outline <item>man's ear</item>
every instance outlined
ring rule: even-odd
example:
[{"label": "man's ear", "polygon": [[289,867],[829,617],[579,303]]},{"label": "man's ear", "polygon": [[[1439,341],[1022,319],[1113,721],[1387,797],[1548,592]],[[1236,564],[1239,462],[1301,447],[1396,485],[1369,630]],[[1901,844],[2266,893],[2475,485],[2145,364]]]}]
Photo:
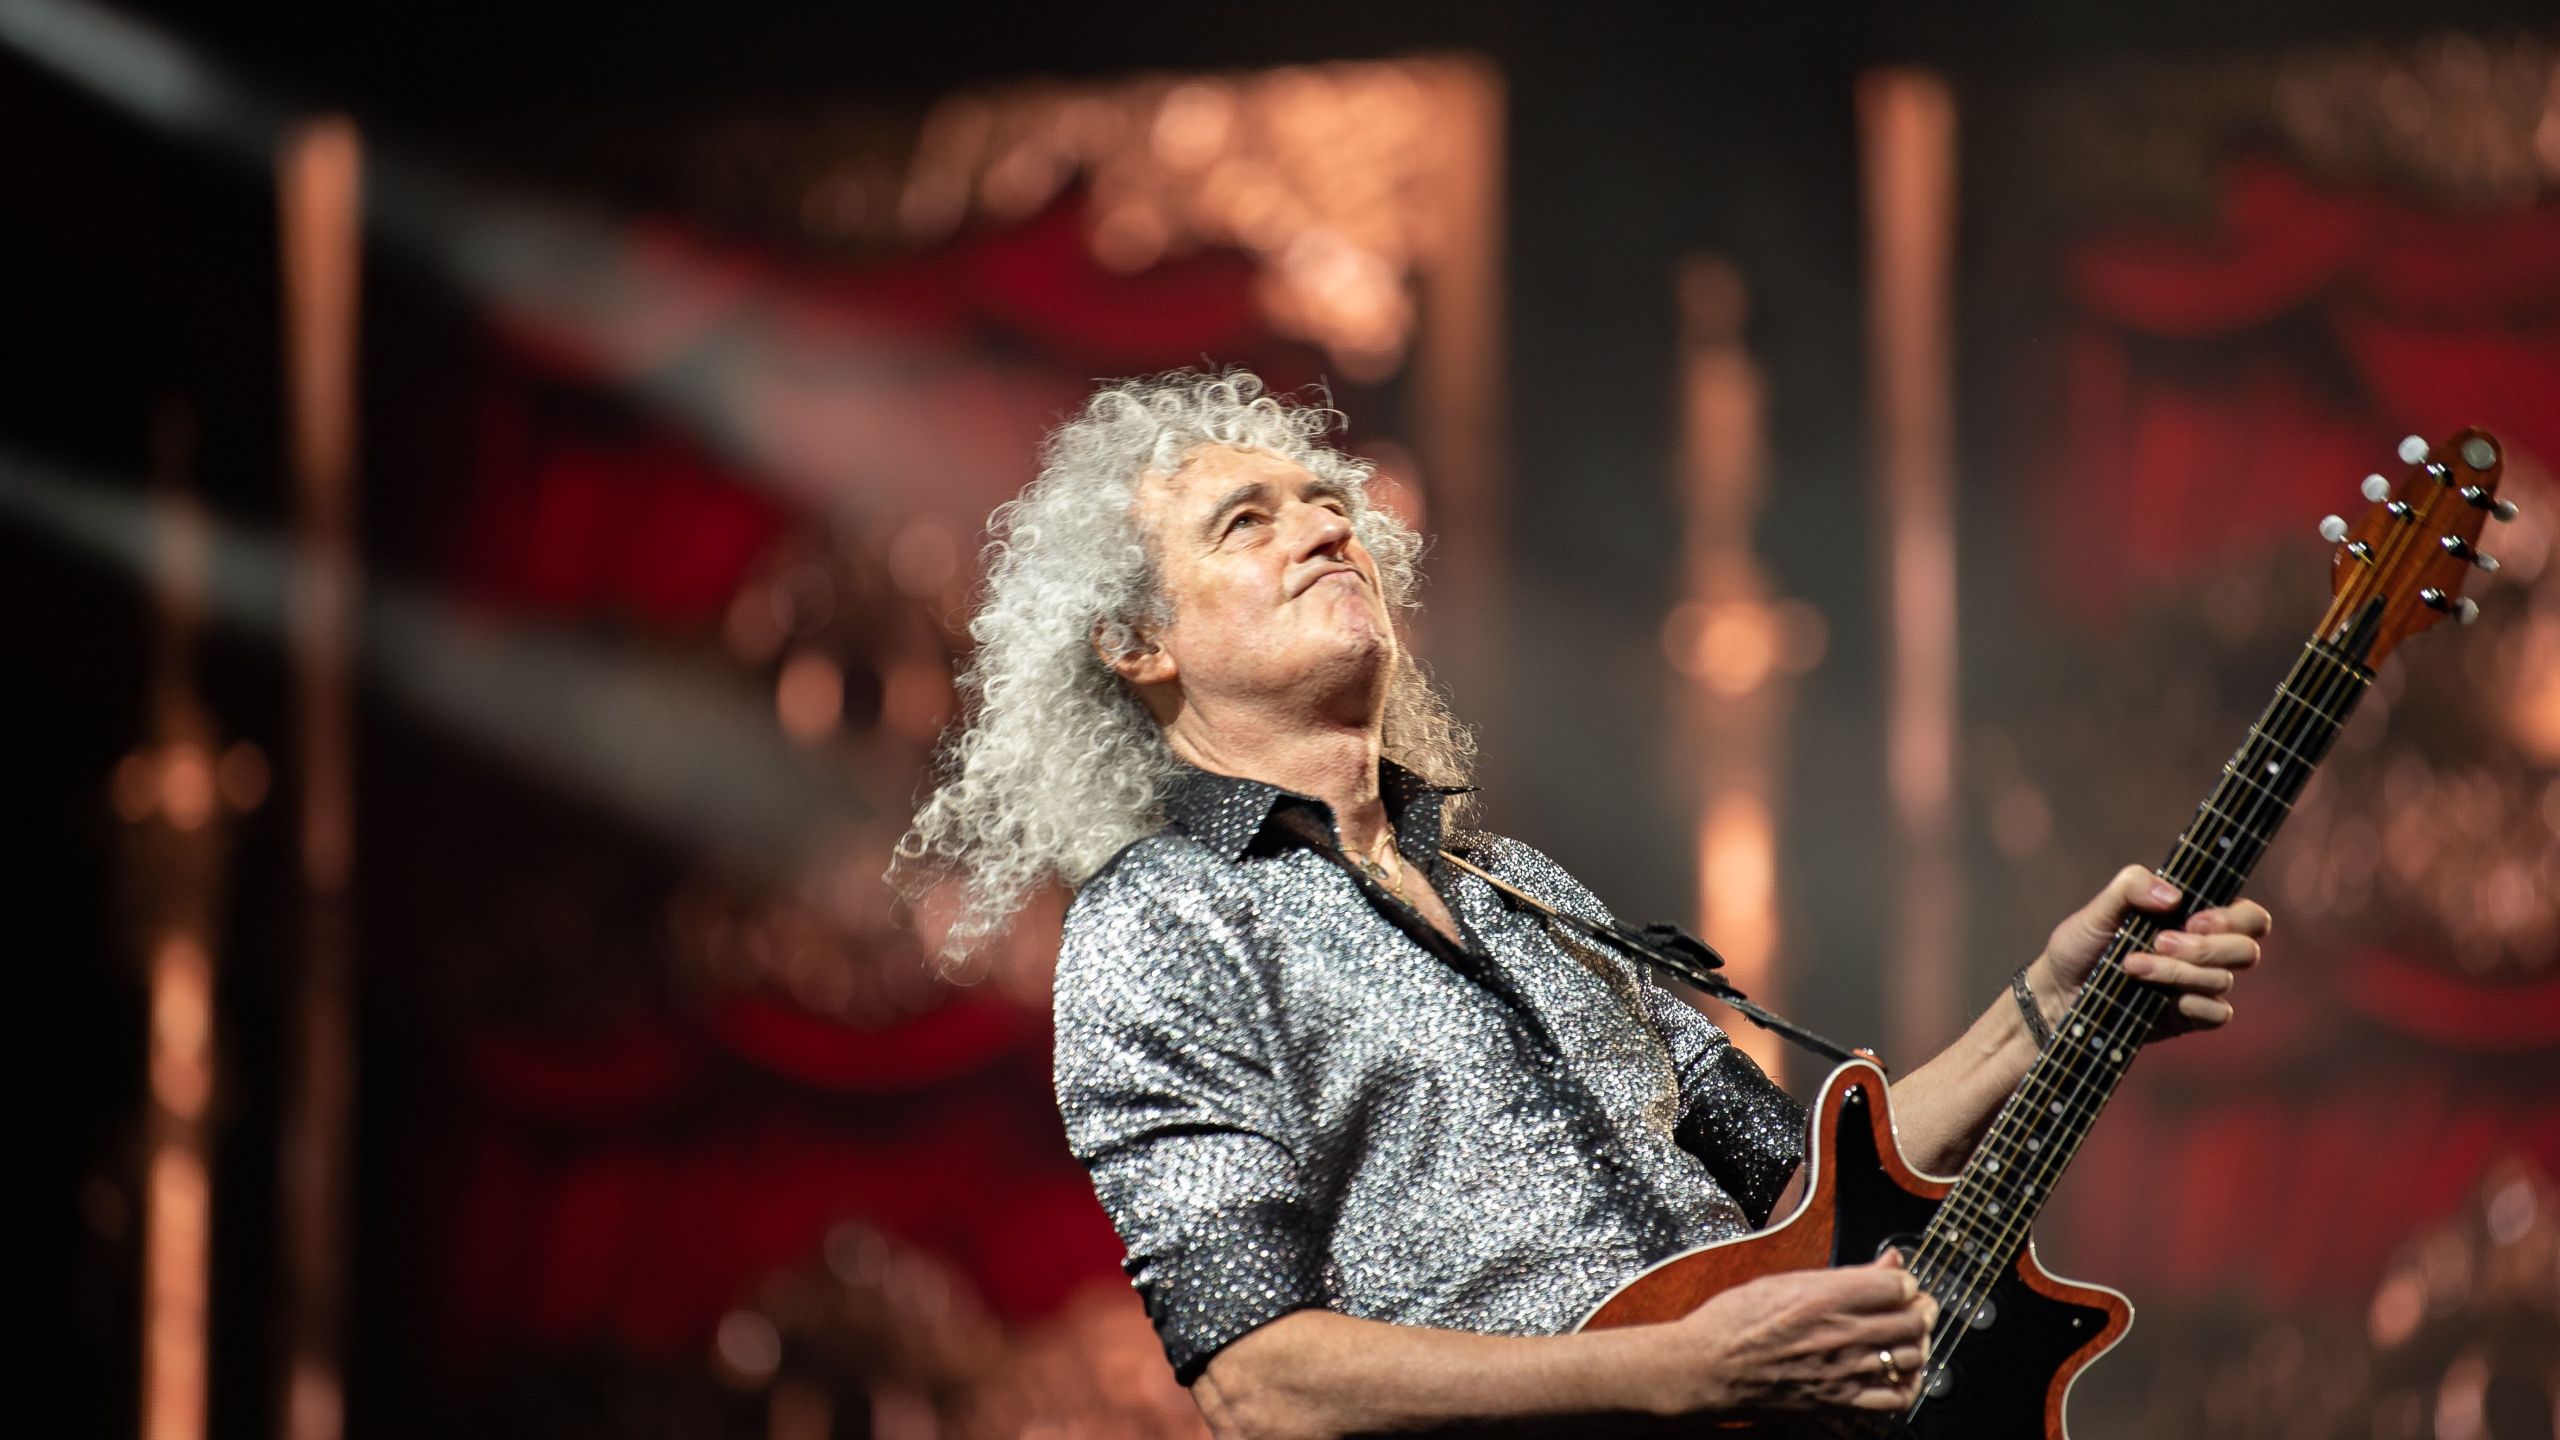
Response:
[{"label": "man's ear", "polygon": [[1133,647],[1121,651],[1112,645],[1103,622],[1097,621],[1092,636],[1092,645],[1098,657],[1127,683],[1140,687],[1159,685],[1174,678],[1179,670],[1169,653],[1158,644],[1155,637],[1142,630],[1132,634]]}]

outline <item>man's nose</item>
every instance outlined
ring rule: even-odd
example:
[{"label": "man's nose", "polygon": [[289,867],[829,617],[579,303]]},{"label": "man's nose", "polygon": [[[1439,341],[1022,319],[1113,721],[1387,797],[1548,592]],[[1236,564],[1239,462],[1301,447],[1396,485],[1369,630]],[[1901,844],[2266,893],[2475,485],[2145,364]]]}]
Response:
[{"label": "man's nose", "polygon": [[1354,534],[1350,520],[1329,505],[1301,503],[1293,508],[1301,512],[1297,519],[1298,533],[1297,554],[1302,557],[1340,552]]}]

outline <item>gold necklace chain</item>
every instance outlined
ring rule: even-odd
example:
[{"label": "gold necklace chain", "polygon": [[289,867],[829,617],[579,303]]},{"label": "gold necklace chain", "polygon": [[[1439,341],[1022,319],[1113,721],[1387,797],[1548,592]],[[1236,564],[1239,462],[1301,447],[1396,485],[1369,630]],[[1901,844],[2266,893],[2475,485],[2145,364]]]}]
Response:
[{"label": "gold necklace chain", "polygon": [[1381,838],[1385,841],[1382,853],[1391,858],[1392,865],[1381,865],[1376,856],[1381,852],[1376,848],[1355,858],[1363,870],[1374,880],[1383,885],[1400,900],[1410,902],[1403,890],[1405,868],[1397,854],[1394,844],[1394,830],[1390,827]]}]

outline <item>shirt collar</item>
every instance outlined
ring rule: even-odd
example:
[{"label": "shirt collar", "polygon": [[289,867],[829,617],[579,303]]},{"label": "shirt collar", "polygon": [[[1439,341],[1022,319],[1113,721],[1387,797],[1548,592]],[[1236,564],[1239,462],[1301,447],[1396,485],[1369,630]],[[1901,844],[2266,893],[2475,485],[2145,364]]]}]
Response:
[{"label": "shirt collar", "polygon": [[[1329,808],[1320,800],[1261,781],[1218,774],[1178,761],[1177,772],[1164,803],[1168,822],[1227,861],[1239,858],[1284,807],[1305,807],[1328,830],[1332,829]],[[1428,865],[1442,845],[1443,809],[1448,797],[1472,792],[1476,787],[1435,785],[1392,761],[1380,759],[1380,797],[1396,830],[1398,851],[1406,860]]]}]

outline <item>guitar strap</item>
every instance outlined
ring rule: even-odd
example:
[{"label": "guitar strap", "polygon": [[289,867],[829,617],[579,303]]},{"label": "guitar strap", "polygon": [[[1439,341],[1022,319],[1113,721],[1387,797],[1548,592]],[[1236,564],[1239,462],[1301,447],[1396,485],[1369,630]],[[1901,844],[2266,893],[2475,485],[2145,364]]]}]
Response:
[{"label": "guitar strap", "polygon": [[[1513,907],[1528,910],[1565,931],[1652,966],[1737,1011],[1757,1025],[1837,1064],[1861,1057],[1885,1068],[1873,1051],[1852,1051],[1759,1005],[1717,973],[1725,963],[1722,956],[1702,940],[1666,923],[1636,929],[1615,921],[1595,921],[1559,909],[1507,883],[1445,847],[1438,854],[1451,866],[1484,882]],[[1495,972],[1486,970],[1463,944],[1453,944],[1407,903],[1392,908],[1390,918],[1423,946],[1522,1010],[1536,1024],[1536,1011]],[[1374,878],[1336,845],[1328,829],[1311,817],[1292,811],[1277,820],[1297,838],[1349,875],[1362,889],[1383,891]]]},{"label": "guitar strap", "polygon": [[1717,973],[1724,964],[1723,957],[1704,941],[1668,924],[1653,924],[1637,929],[1615,921],[1596,921],[1561,910],[1497,877],[1446,848],[1439,853],[1451,866],[1482,881],[1514,906],[1534,912],[1558,927],[1649,965],[1730,1007],[1755,1024],[1837,1064],[1861,1057],[1882,1065],[1872,1051],[1854,1051],[1762,1007]]}]

